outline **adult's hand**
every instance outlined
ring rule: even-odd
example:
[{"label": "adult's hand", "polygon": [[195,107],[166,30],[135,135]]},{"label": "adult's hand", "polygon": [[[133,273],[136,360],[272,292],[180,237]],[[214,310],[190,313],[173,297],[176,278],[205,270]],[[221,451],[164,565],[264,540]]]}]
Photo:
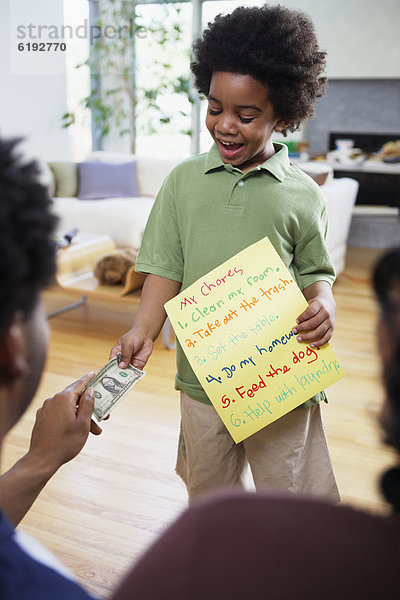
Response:
[{"label": "adult's hand", "polygon": [[8,471],[0,477],[0,507],[13,524],[17,525],[29,509],[43,488],[60,466],[74,458],[82,449],[90,432],[97,436],[102,430],[91,418],[94,406],[93,390],[83,391],[94,375],[92,371],[57,394],[52,398],[46,400],[43,405],[37,412],[35,424],[32,433],[29,451]]},{"label": "adult's hand", "polygon": [[34,456],[48,461],[50,471],[52,467],[55,472],[60,466],[74,458],[82,449],[90,432],[98,436],[102,430],[91,418],[94,407],[94,401],[93,390],[89,389],[82,393],[85,388],[94,376],[94,371],[87,374],[44,402],[41,408],[37,411],[35,424],[32,433],[29,453]]}]

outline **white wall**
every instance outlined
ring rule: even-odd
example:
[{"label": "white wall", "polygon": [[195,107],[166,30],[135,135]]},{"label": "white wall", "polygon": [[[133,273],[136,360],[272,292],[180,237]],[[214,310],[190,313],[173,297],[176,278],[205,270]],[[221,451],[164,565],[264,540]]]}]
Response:
[{"label": "white wall", "polygon": [[[18,57],[13,54],[18,43],[17,32],[12,25],[11,20],[26,24],[32,23],[63,23],[63,0],[1,0],[0,5],[0,135],[5,136],[27,136],[26,149],[27,153],[45,160],[67,160],[69,156],[68,136],[66,130],[61,129],[61,116],[66,110],[65,58],[62,53],[54,53],[51,57],[44,52],[40,57],[45,73],[38,74],[33,67],[29,72],[15,72],[26,68],[12,60],[13,55],[18,62]],[[46,67],[51,63],[53,72],[46,74]]]},{"label": "white wall", "polygon": [[[400,0],[269,0],[269,4],[280,4],[295,9],[302,10],[310,15],[315,25],[321,48],[328,52],[328,78],[354,78],[358,79],[383,78],[400,78]],[[239,5],[262,5],[266,0],[225,0],[211,1],[205,0],[203,7],[203,21],[204,25],[218,13],[231,11]]]},{"label": "white wall", "polygon": [[[10,9],[14,15],[20,10],[21,22],[63,23],[63,0],[0,0],[0,134],[8,136],[21,135],[28,136],[27,148],[29,152],[46,160],[55,159],[61,160],[71,158],[67,131],[60,128],[61,116],[66,110],[66,84],[64,57],[60,52],[51,59],[58,61],[52,73],[12,73],[9,45],[13,48],[17,46],[16,32],[10,28]],[[314,0],[279,0],[282,4],[303,10],[310,14],[316,26],[321,47],[328,51],[328,77],[333,78],[400,78],[400,0]],[[229,10],[239,3],[258,4],[264,0],[244,1],[229,3]],[[215,2],[216,13],[226,9],[219,2]],[[42,61],[49,62],[50,57],[43,56]]]},{"label": "white wall", "polygon": [[400,0],[280,0],[280,3],[289,7],[302,10],[310,15],[316,27],[321,48],[328,52],[327,65],[327,73],[329,78],[341,78],[365,79],[378,78],[385,79],[400,78]]}]

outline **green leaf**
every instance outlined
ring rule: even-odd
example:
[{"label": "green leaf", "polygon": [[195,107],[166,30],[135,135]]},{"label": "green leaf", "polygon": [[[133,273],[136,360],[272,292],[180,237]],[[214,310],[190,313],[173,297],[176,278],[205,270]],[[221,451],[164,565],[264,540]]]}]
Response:
[{"label": "green leaf", "polygon": [[70,112],[67,112],[63,114],[61,118],[63,122],[61,126],[63,127],[61,128],[67,128],[74,124],[75,122],[75,114]]}]

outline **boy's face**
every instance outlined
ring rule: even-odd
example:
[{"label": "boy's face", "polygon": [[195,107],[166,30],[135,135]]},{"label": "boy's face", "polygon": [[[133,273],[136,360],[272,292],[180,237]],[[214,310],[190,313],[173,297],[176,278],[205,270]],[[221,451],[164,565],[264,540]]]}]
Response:
[{"label": "boy's face", "polygon": [[268,92],[265,86],[251,76],[238,74],[229,72],[217,71],[212,76],[208,98],[208,109],[206,121],[206,125],[218,148],[223,161],[246,171],[262,163],[275,153],[271,138],[272,132],[284,129],[290,123],[282,121],[275,116],[275,111],[268,97]]}]

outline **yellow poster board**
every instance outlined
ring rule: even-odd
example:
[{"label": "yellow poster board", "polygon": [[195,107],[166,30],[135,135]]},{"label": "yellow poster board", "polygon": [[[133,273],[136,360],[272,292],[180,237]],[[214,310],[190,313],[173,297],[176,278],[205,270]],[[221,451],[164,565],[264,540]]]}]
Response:
[{"label": "yellow poster board", "polygon": [[302,293],[268,238],[264,238],[236,255],[191,285],[164,305],[178,340],[202,386],[236,443],[241,441],[293,409],[345,375],[329,343],[319,349],[297,341],[292,329],[296,324],[296,319],[308,306]]}]

